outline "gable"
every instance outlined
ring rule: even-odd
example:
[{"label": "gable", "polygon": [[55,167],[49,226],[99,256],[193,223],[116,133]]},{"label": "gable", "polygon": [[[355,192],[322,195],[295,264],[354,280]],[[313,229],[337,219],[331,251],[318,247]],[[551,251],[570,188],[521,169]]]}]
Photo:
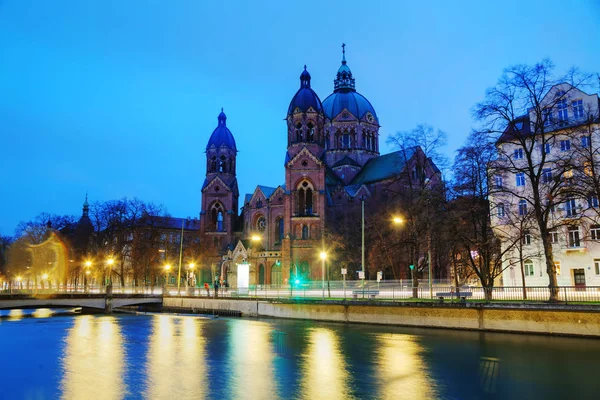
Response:
[{"label": "gable", "polygon": [[202,188],[202,192],[213,191],[218,192],[224,190],[227,192],[231,192],[232,191],[230,187],[218,176],[216,176],[211,180],[206,179]]},{"label": "gable", "polygon": [[303,147],[303,149],[296,154],[292,159],[287,162],[286,167],[291,167],[302,162],[302,160],[309,160],[318,166],[323,164],[321,160],[310,151],[307,147]]}]

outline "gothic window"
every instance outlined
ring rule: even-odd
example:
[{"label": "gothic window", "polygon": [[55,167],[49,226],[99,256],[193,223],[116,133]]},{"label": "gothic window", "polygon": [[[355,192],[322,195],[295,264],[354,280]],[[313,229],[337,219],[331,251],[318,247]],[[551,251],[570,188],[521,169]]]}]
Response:
[{"label": "gothic window", "polygon": [[362,142],[362,146],[363,148],[368,149],[368,139],[367,141],[368,135],[366,131],[363,131]]},{"label": "gothic window", "polygon": [[260,216],[257,220],[256,225],[256,230],[260,232],[264,232],[266,229],[266,220],[264,216]]},{"label": "gothic window", "polygon": [[308,142],[314,142],[314,138],[315,130],[313,125],[310,121],[307,126],[308,128]]},{"label": "gothic window", "polygon": [[215,203],[212,208],[211,211],[211,216],[212,228],[217,231],[223,231],[223,218],[224,212],[222,205],[219,203]]},{"label": "gothic window", "polygon": [[303,225],[302,228],[302,240],[306,240],[309,239],[309,229],[307,225]]},{"label": "gothic window", "polygon": [[302,134],[302,125],[301,123],[297,123],[296,126],[296,140],[297,142],[301,142],[303,141]]},{"label": "gothic window", "polygon": [[216,156],[212,156],[210,162],[209,172],[216,172],[217,168]]},{"label": "gothic window", "polygon": [[226,158],[223,154],[220,158],[219,167],[219,172],[227,172],[227,165]]},{"label": "gothic window", "polygon": [[284,222],[283,218],[279,217],[277,221],[277,227],[278,231],[277,238],[277,243],[282,243],[284,235]]},{"label": "gothic window", "polygon": [[341,139],[342,148],[350,148],[351,142],[350,134],[347,131],[343,133]]},{"label": "gothic window", "polygon": [[311,185],[307,181],[303,181],[299,186],[297,193],[297,208],[298,215],[304,216],[305,215],[313,215],[313,190]]},{"label": "gothic window", "polygon": [[257,209],[262,208],[263,204],[262,205],[262,201],[261,199],[257,200],[256,205],[256,207]]},{"label": "gothic window", "polygon": [[324,148],[327,149],[329,148],[329,134],[327,131],[324,137]]},{"label": "gothic window", "polygon": [[234,169],[233,168],[233,160],[231,157],[228,162],[228,171],[232,173],[233,173]]}]

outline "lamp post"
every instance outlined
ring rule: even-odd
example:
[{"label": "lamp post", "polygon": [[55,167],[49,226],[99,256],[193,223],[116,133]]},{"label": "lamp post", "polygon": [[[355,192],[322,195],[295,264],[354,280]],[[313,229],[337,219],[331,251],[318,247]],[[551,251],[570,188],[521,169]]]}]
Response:
[{"label": "lamp post", "polygon": [[108,278],[107,280],[109,285],[112,286],[112,267],[114,263],[114,259],[113,258],[109,258],[106,262],[108,267]]},{"label": "lamp post", "polygon": [[91,267],[92,263],[90,260],[87,260],[84,265],[86,267],[84,275],[84,291],[87,292],[88,290],[88,276],[90,273],[89,268]]},{"label": "lamp post", "polygon": [[324,281],[325,275],[325,262],[327,255],[325,251],[323,251],[320,253],[320,257],[322,261],[322,298],[324,301],[325,285],[325,279]]},{"label": "lamp post", "polygon": [[167,263],[164,267],[165,273],[165,291],[168,282],[168,278],[169,272],[171,268],[172,267],[168,264]]},{"label": "lamp post", "polygon": [[[189,265],[188,270],[188,275],[186,281],[187,286],[190,286],[189,282],[190,280],[190,274],[192,274],[194,273],[195,263],[191,262]],[[193,275],[192,278],[193,280]]]}]

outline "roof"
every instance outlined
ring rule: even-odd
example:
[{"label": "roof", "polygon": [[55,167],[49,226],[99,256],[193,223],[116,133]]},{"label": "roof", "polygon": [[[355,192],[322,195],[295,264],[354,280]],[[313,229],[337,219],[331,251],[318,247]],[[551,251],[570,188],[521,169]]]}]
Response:
[{"label": "roof", "polygon": [[252,194],[245,194],[244,203],[245,204],[249,202],[250,202],[251,198],[252,198]]},{"label": "roof", "polygon": [[361,184],[365,184],[387,180],[397,175],[402,171],[403,171],[408,160],[412,158],[418,147],[412,147],[407,149],[394,152],[370,159],[352,181],[352,185]]},{"label": "roof", "polygon": [[300,77],[301,86],[292,99],[288,108],[288,115],[293,114],[297,107],[301,112],[305,112],[312,108],[316,112],[322,112],[323,108],[320,99],[316,93],[311,89],[310,84],[311,76],[304,65],[304,70]]},{"label": "roof", "polygon": [[217,148],[223,146],[227,147],[237,152],[235,140],[230,130],[226,126],[226,116],[222,109],[218,117],[218,125],[211,135],[207,144],[206,149],[213,147]]},{"label": "roof", "polygon": [[520,137],[528,136],[532,135],[530,127],[530,120],[529,115],[524,115],[518,117],[507,127],[498,140],[500,142],[504,142],[511,141]]},{"label": "roof", "polygon": [[193,230],[200,230],[200,220],[195,218],[188,218],[168,217],[150,216],[146,223],[155,227],[165,229],[173,229],[182,230],[182,222],[183,224],[183,229],[188,231]]},{"label": "roof", "polygon": [[361,168],[361,165],[357,162],[351,158],[347,156],[345,156],[333,165],[332,168],[334,168],[346,165],[351,166],[353,166]]},{"label": "roof", "polygon": [[276,190],[277,188],[270,187],[261,185],[256,186],[261,190],[265,197],[265,198],[269,198]]},{"label": "roof", "polygon": [[335,92],[328,96],[323,102],[323,111],[328,119],[332,120],[336,117],[345,109],[357,118],[362,119],[368,111],[373,115],[376,122],[378,122],[378,118],[374,109],[370,102],[361,94],[353,90]]}]

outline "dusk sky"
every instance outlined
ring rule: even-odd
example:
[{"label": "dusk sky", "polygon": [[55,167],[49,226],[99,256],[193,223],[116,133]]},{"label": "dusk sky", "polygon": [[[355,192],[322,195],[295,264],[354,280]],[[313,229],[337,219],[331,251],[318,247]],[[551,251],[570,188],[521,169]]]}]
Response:
[{"label": "dusk sky", "polygon": [[31,219],[41,212],[80,215],[86,191],[91,202],[131,197],[164,205],[173,217],[199,216],[200,192],[205,172],[205,147],[222,106],[228,118],[227,123],[237,142],[240,201],[259,184],[273,186],[284,183],[284,160],[286,149],[286,111],[299,85],[299,76],[305,63],[312,76],[312,86],[323,101],[333,90],[333,81],[341,60],[341,43],[347,43],[347,60],[356,80],[356,89],[372,102],[381,123],[380,144],[382,154],[395,150],[386,144],[386,137],[425,122],[448,133],[449,143],[445,152],[451,158],[475,124],[471,116],[471,108],[484,97],[486,89],[496,83],[504,68],[517,63],[532,64],[549,56],[560,74],[573,65],[588,73],[600,72],[600,2],[596,0],[564,1],[360,1],[329,2],[249,1],[84,1],[0,0],[0,159],[2,175],[0,186],[0,234],[12,235],[18,221]]}]

